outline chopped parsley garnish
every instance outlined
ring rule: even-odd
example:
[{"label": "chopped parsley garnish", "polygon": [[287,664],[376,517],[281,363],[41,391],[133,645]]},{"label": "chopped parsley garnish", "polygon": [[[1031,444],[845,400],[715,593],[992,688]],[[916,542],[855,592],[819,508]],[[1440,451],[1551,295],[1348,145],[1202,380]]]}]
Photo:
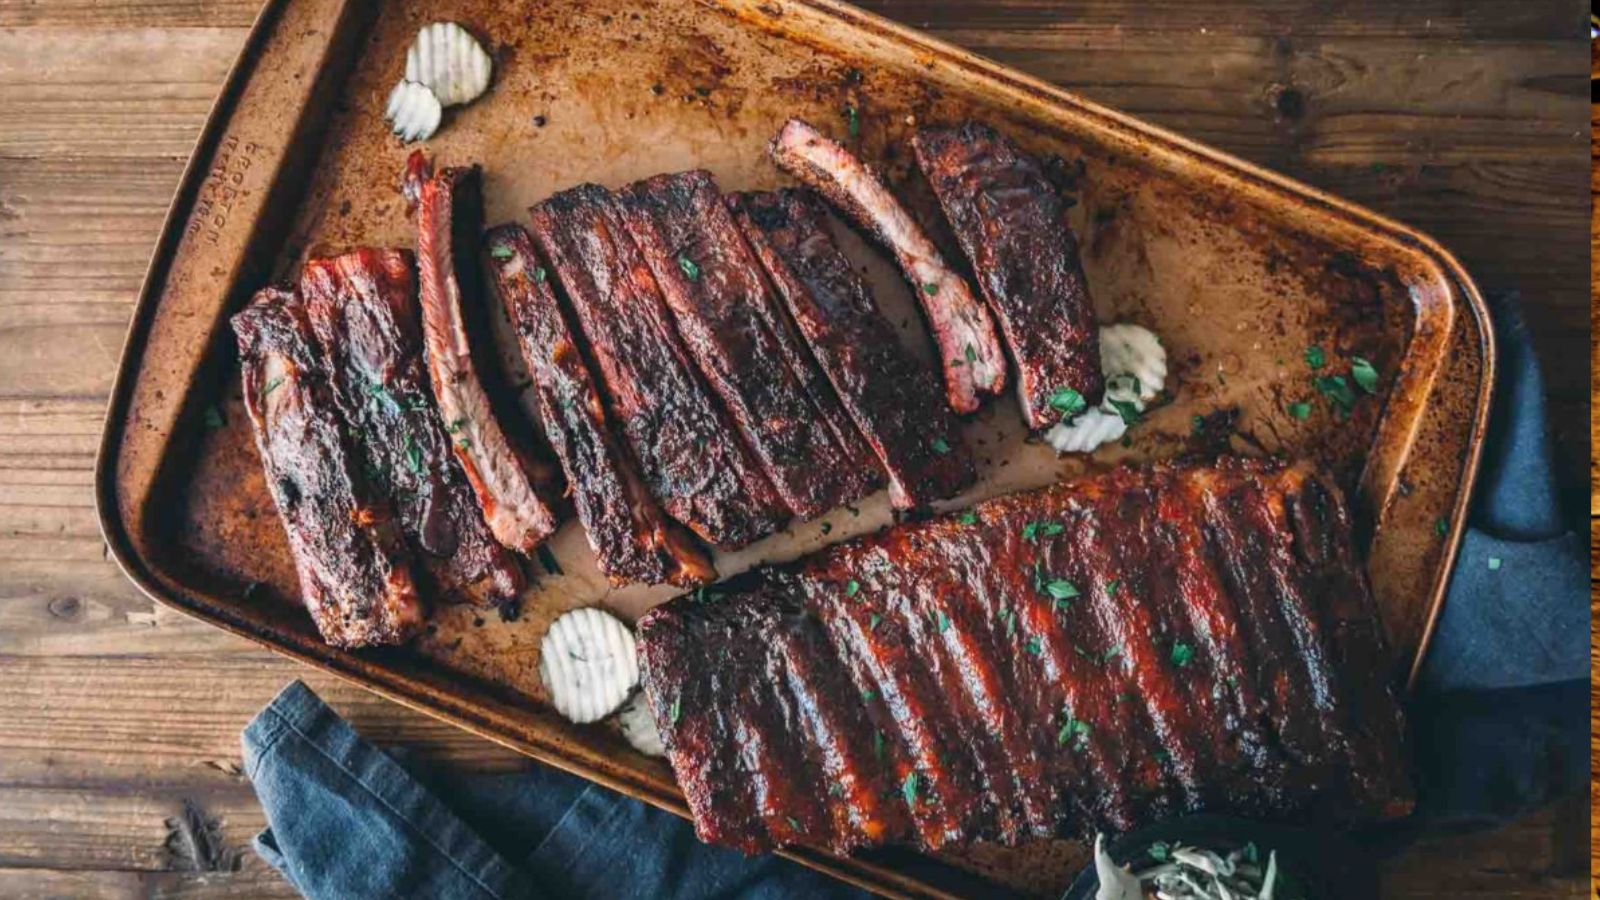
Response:
[{"label": "chopped parsley garnish", "polygon": [[1120,644],[1107,649],[1102,656],[1102,664],[1109,664],[1114,659],[1122,654],[1123,650]]},{"label": "chopped parsley garnish", "polygon": [[1025,649],[1032,655],[1037,657],[1043,655],[1043,648],[1042,643],[1038,637],[1030,637],[1025,644]]},{"label": "chopped parsley garnish", "polygon": [[1347,413],[1353,408],[1357,398],[1355,393],[1344,376],[1336,375],[1325,375],[1317,377],[1314,381],[1315,387],[1337,408],[1341,411]]},{"label": "chopped parsley garnish", "polygon": [[450,434],[458,433],[465,425],[467,420],[462,416],[453,420],[446,424],[445,431]]},{"label": "chopped parsley garnish", "polygon": [[939,455],[947,455],[951,450],[949,443],[942,438],[934,438],[930,443],[931,448]]},{"label": "chopped parsley garnish", "polygon": [[1350,372],[1352,380],[1364,391],[1369,394],[1376,394],[1378,374],[1371,362],[1361,357],[1353,357]]},{"label": "chopped parsley garnish", "polygon": [[848,597],[853,597],[860,591],[860,585],[858,581],[851,579],[845,584],[845,595]]},{"label": "chopped parsley garnish", "polygon": [[1055,601],[1066,601],[1080,596],[1080,590],[1068,580],[1058,578],[1047,582],[1044,589]]},{"label": "chopped parsley garnish", "polygon": [[1297,420],[1307,420],[1311,414],[1312,408],[1310,403],[1302,401],[1297,401],[1286,405],[1286,410],[1291,417]]},{"label": "chopped parsley garnish", "polygon": [[1126,426],[1130,427],[1136,425],[1140,422],[1142,415],[1136,403],[1131,401],[1107,398],[1107,402],[1111,405],[1121,418]]},{"label": "chopped parsley garnish", "polygon": [[226,420],[219,406],[208,406],[204,411],[203,416],[204,425],[207,430],[216,430],[226,426]]},{"label": "chopped parsley garnish", "polygon": [[1171,756],[1170,752],[1164,748],[1156,748],[1152,753],[1152,757],[1159,762],[1164,763],[1170,760]]},{"label": "chopped parsley garnish", "polygon": [[1106,583],[1106,592],[1108,596],[1114,596],[1117,592],[1121,584],[1121,579],[1112,579]]},{"label": "chopped parsley garnish", "polygon": [[406,460],[408,468],[415,474],[421,474],[422,470],[422,466],[421,451],[413,438],[408,435],[406,441],[405,448]]},{"label": "chopped parsley garnish", "polygon": [[1009,638],[1015,635],[1016,627],[1016,615],[1015,611],[1007,609],[1002,614],[1002,618],[1006,624],[1006,636]]},{"label": "chopped parsley garnish", "polygon": [[686,277],[691,281],[698,281],[700,276],[700,267],[693,261],[686,256],[680,254],[677,259],[680,268]]},{"label": "chopped parsley garnish", "polygon": [[869,702],[877,697],[876,690],[867,689],[862,691],[861,695],[863,700]]},{"label": "chopped parsley garnish", "polygon": [[1048,406],[1060,414],[1062,419],[1066,420],[1079,414],[1087,408],[1087,402],[1079,392],[1069,387],[1061,387],[1054,390],[1050,395],[1047,401]]},{"label": "chopped parsley garnish", "polygon": [[1502,559],[1498,557],[1490,557],[1487,562],[1488,568],[1491,571],[1498,571],[1502,565]]},{"label": "chopped parsley garnish", "polygon": [[907,774],[902,785],[902,793],[908,806],[914,806],[917,798],[919,782],[919,775],[914,771]]},{"label": "chopped parsley garnish", "polygon": [[1191,430],[1192,434],[1199,434],[1204,430],[1205,424],[1205,420],[1203,416],[1199,415],[1193,415],[1191,422]]},{"label": "chopped parsley garnish", "polygon": [[472,445],[471,438],[463,437],[457,440],[456,445],[459,448],[463,450],[470,449]]},{"label": "chopped parsley garnish", "polygon": [[269,395],[284,383],[284,376],[279,376],[268,381],[263,389],[262,396],[265,397]]},{"label": "chopped parsley garnish", "polygon": [[976,361],[977,357],[975,349],[971,343],[967,343],[964,348],[964,355],[967,362],[972,363]]},{"label": "chopped parsley garnish", "polygon": [[1092,730],[1090,724],[1083,720],[1075,718],[1068,712],[1065,719],[1057,734],[1057,745],[1063,745],[1075,740],[1077,745],[1080,749],[1087,744],[1088,737]]},{"label": "chopped parsley garnish", "polygon": [[1311,345],[1306,348],[1304,356],[1306,362],[1309,367],[1313,369],[1321,369],[1326,363],[1326,356],[1324,351],[1319,345]]},{"label": "chopped parsley garnish", "polygon": [[1447,535],[1449,528],[1448,518],[1440,517],[1435,520],[1434,526],[1434,530],[1437,536],[1443,537]]},{"label": "chopped parsley garnish", "polygon": [[1163,863],[1169,860],[1171,852],[1171,848],[1166,842],[1160,841],[1155,841],[1147,849],[1147,854],[1153,861]]},{"label": "chopped parsley garnish", "polygon": [[937,611],[935,622],[936,628],[939,633],[942,633],[949,629],[951,621],[943,611]]},{"label": "chopped parsley garnish", "polygon": [[673,701],[669,710],[669,719],[672,724],[677,724],[681,716],[681,697],[677,697]]},{"label": "chopped parsley garnish", "polygon": [[874,733],[874,756],[880,763],[885,759],[886,753],[886,748],[884,735],[881,730]]},{"label": "chopped parsley garnish", "polygon": [[860,121],[858,108],[853,104],[845,106],[843,112],[847,125],[847,129],[849,136],[853,138],[858,136],[860,132]]},{"label": "chopped parsley garnish", "polygon": [[493,258],[500,260],[505,260],[511,258],[514,254],[513,249],[509,246],[501,244],[497,244],[491,248],[490,253]]},{"label": "chopped parsley garnish", "polygon": [[959,524],[970,526],[978,524],[979,520],[978,516],[975,511],[969,509],[960,514],[957,518]]},{"label": "chopped parsley garnish", "polygon": [[533,277],[536,282],[542,283],[548,280],[548,274],[546,269],[543,266],[534,268]]},{"label": "chopped parsley garnish", "polygon": [[922,293],[928,296],[934,296],[939,292],[940,286],[936,283],[928,282],[921,285]]},{"label": "chopped parsley garnish", "polygon": [[1182,642],[1178,642],[1173,645],[1170,655],[1171,662],[1176,666],[1180,667],[1185,667],[1192,661],[1195,651],[1189,644]]},{"label": "chopped parsley garnish", "polygon": [[875,631],[878,626],[881,622],[882,618],[880,614],[874,613],[870,615],[869,630]]},{"label": "chopped parsley garnish", "polygon": [[786,821],[792,831],[797,832],[802,832],[803,829],[798,821],[794,818],[790,816],[786,816]]},{"label": "chopped parsley garnish", "polygon": [[1057,522],[1045,520],[1026,523],[1021,532],[1025,541],[1036,542],[1040,536],[1049,537],[1055,536],[1064,532],[1064,526]]},{"label": "chopped parsley garnish", "polygon": [[829,522],[823,521],[820,526],[820,533],[823,535],[829,535],[834,527]]},{"label": "chopped parsley garnish", "polygon": [[1252,864],[1259,864],[1259,851],[1257,845],[1252,841],[1246,843],[1241,849],[1241,854],[1244,860]]}]

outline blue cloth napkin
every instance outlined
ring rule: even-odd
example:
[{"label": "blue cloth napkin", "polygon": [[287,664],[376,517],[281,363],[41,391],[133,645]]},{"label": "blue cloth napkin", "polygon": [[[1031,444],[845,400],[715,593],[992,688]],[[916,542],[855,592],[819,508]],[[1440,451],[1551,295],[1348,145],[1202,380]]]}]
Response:
[{"label": "blue cloth napkin", "polygon": [[[245,767],[270,822],[255,842],[257,852],[313,900],[428,897],[455,900],[533,897],[779,898],[864,897],[862,893],[773,856],[751,857],[698,843],[686,821],[555,770],[539,767],[513,775],[450,775],[407,765],[404,751],[384,752],[365,741],[298,680],[262,711],[243,733]],[[1419,816],[1407,827],[1497,823],[1583,787],[1588,775],[1587,691],[1589,628],[1586,544],[1564,528],[1551,472],[1541,380],[1514,297],[1493,304],[1500,349],[1501,373],[1472,517],[1411,716],[1419,767]]]}]

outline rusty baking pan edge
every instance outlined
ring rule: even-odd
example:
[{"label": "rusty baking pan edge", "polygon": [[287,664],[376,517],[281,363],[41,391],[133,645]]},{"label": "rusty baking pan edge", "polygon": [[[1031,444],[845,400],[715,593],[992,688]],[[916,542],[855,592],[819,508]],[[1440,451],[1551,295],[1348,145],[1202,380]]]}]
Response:
[{"label": "rusty baking pan edge", "polygon": [[[680,815],[686,813],[681,798],[655,784],[620,778],[588,762],[562,754],[559,744],[520,740],[451,698],[412,683],[396,684],[375,667],[290,646],[261,634],[216,608],[157,582],[131,540],[116,499],[116,454],[127,424],[133,382],[146,349],[150,323],[182,236],[184,222],[208,172],[204,162],[214,153],[265,38],[286,0],[270,0],[257,18],[201,132],[166,217],[136,305],[108,409],[95,470],[97,515],[113,558],[138,588],[152,599],[413,708],[558,767],[635,796]],[[806,0],[805,4],[842,21],[923,48],[947,62],[1051,104],[1067,106],[1101,119],[1112,127],[1166,144],[1170,151],[1197,156],[1233,174],[1267,186],[1283,195],[1316,203],[1321,209],[1418,250],[1448,275],[1472,312],[1482,349],[1484,373],[1462,470],[1463,489],[1457,495],[1434,583],[1426,632],[1411,665],[1414,679],[1441,607],[1448,574],[1458,549],[1487,420],[1495,361],[1494,338],[1483,299],[1457,261],[1428,237],[1370,211],[1223,153],[1105,108],[878,17],[828,0]],[[927,884],[861,859],[843,860],[802,850],[786,854],[849,882],[879,890],[927,892]]]}]

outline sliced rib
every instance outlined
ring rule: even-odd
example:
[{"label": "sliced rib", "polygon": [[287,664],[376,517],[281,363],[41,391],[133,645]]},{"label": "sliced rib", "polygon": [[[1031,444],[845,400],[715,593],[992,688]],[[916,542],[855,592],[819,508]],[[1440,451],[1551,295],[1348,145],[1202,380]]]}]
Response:
[{"label": "sliced rib", "polygon": [[338,648],[402,643],[422,628],[424,613],[416,591],[403,538],[384,498],[366,478],[343,431],[336,404],[304,308],[291,292],[267,287],[232,320],[241,358],[243,391],[267,481],[283,522],[299,578],[302,598],[324,640]]},{"label": "sliced rib", "polygon": [[978,410],[983,395],[999,394],[1006,382],[1006,360],[989,312],[901,204],[863,161],[804,121],[791,118],[769,145],[769,153],[779,166],[819,192],[892,253],[918,299],[934,337],[946,383],[947,401],[953,410],[964,415]]},{"label": "sliced rib", "polygon": [[534,392],[546,434],[570,485],[576,509],[601,568],[613,584],[665,582],[690,588],[716,579],[710,561],[689,536],[660,509],[638,472],[630,451],[614,436],[584,360],[560,308],[546,269],[541,265],[527,232],[515,224],[493,228],[486,237],[486,265],[503,304],[510,314],[534,385]]},{"label": "sliced rib", "polygon": [[1021,151],[1010,139],[981,123],[969,122],[954,128],[921,128],[912,140],[916,156],[998,322],[1016,368],[1017,389],[1024,416],[1031,428],[1045,428],[1061,420],[1063,412],[1050,406],[1051,396],[1063,388],[1077,391],[1091,405],[1099,402],[1103,388],[1095,315],[1074,236],[1061,197],[1036,160]]},{"label": "sliced rib", "polygon": [[[752,852],[803,841],[841,852],[885,842],[940,846],[1136,828],[1166,816],[1205,812],[1350,824],[1403,816],[1412,806],[1401,715],[1370,589],[1354,554],[1343,500],[1330,480],[1309,465],[1224,458],[1212,464],[1182,463],[1118,469],[978,504],[968,512],[895,527],[783,566],[758,569],[721,586],[716,596],[680,597],[647,613],[637,624],[643,683],[701,835]],[[781,757],[721,752],[716,739],[738,741],[737,725],[776,709],[800,709]],[[1235,550],[1247,550],[1262,573],[1247,589],[1231,586]],[[758,791],[777,780],[818,787],[786,807],[789,795]],[[1282,707],[1261,718],[1249,699],[1265,691]],[[1303,729],[1315,735],[1314,753],[1283,738]],[[747,799],[751,787],[768,800],[754,817]],[[753,682],[772,693],[756,701],[744,688]],[[1200,530],[1219,531],[1215,543],[1194,539]]]},{"label": "sliced rib", "polygon": [[684,345],[788,506],[800,517],[809,518],[863,497],[883,483],[877,462],[799,340],[707,171],[660,175],[625,187],[618,195],[625,224],[662,289]]},{"label": "sliced rib", "polygon": [[301,274],[301,294],[341,411],[351,429],[359,458],[372,481],[390,499],[416,560],[422,565],[430,586],[445,600],[497,605],[515,598],[526,582],[516,559],[493,539],[451,448],[430,389],[424,361],[411,254],[405,251],[362,248],[336,257],[309,260]]},{"label": "sliced rib", "polygon": [[780,529],[791,514],[755,459],[750,455],[682,346],[656,280],[624,226],[614,196],[598,185],[583,185],[555,195],[530,209],[534,239],[556,274],[595,362],[607,403],[653,494],[670,514],[710,543],[732,550]]},{"label": "sliced rib", "polygon": [[527,554],[557,529],[556,495],[548,473],[532,459],[529,450],[512,444],[485,388],[484,378],[493,379],[496,370],[475,361],[474,348],[486,355],[492,343],[477,251],[482,228],[480,173],[476,168],[446,168],[422,184],[417,213],[418,234],[417,255],[428,363],[434,394],[454,451],[474,490],[492,533],[503,545]]},{"label": "sliced rib", "polygon": [[772,193],[748,193],[729,196],[729,205],[818,363],[888,474],[891,503],[903,510],[955,495],[975,481],[975,468],[954,416],[940,399],[935,374],[904,350],[890,322],[878,308],[867,285],[830,236],[820,202],[807,191],[785,190]]}]

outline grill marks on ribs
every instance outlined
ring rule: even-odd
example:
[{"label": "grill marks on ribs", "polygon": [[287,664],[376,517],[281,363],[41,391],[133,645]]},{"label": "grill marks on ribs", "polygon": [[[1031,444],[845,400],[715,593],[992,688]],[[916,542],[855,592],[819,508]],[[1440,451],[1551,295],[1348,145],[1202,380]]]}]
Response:
[{"label": "grill marks on ribs", "polygon": [[433,587],[446,597],[485,605],[515,598],[525,583],[517,561],[490,534],[470,488],[455,461],[432,396],[425,371],[410,253],[397,250],[358,249],[334,258],[309,260],[301,275],[301,293],[339,409],[354,436],[356,453],[375,488],[389,497],[416,559],[421,562]]},{"label": "grill marks on ribs", "polygon": [[491,532],[502,545],[529,554],[558,527],[555,505],[554,471],[511,442],[492,405],[483,380],[494,378],[495,368],[475,363],[473,345],[492,346],[477,250],[482,223],[479,169],[447,167],[421,184],[417,210],[417,254],[428,364],[435,397],[453,442],[454,452],[476,494]]},{"label": "grill marks on ribs", "polygon": [[325,641],[342,648],[401,643],[421,629],[424,613],[410,572],[404,540],[382,495],[367,481],[342,430],[332,390],[320,362],[311,325],[297,297],[286,291],[267,287],[232,322],[241,355],[243,391],[266,477],[286,530],[306,606]]},{"label": "grill marks on ribs", "polygon": [[624,224],[649,266],[672,313],[683,344],[789,508],[803,519],[861,498],[881,483],[880,473],[868,447],[837,402],[767,285],[760,267],[707,171],[695,171],[651,177],[622,189],[618,196]]},{"label": "grill marks on ribs", "polygon": [[827,378],[889,476],[890,501],[896,508],[907,509],[957,494],[975,480],[975,471],[953,415],[938,399],[935,376],[904,350],[891,324],[878,309],[868,287],[828,232],[821,204],[809,192],[788,190],[778,192],[734,194],[727,199],[731,210]]},{"label": "grill marks on ribs", "polygon": [[1075,239],[1067,223],[1065,205],[1036,160],[1021,151],[1011,140],[983,123],[969,122],[955,128],[921,128],[912,139],[917,161],[932,187],[999,325],[1016,365],[1017,388],[1026,422],[1035,429],[1053,425],[1061,416],[1048,405],[1051,394],[1062,387],[1077,390],[1091,405],[1099,401],[1103,387],[1095,317]]},{"label": "grill marks on ribs", "polygon": [[984,394],[999,394],[1006,381],[1006,360],[988,310],[972,293],[964,279],[949,266],[925,232],[864,162],[802,120],[790,119],[769,145],[769,152],[777,165],[819,192],[892,253],[920,303],[934,337],[946,381],[948,403],[956,413],[975,413]]},{"label": "grill marks on ribs", "polygon": [[[793,565],[750,572],[710,599],[682,597],[648,614],[638,625],[645,686],[702,838],[754,851],[799,841],[841,852],[880,843],[949,844],[1134,826],[1191,809],[1358,820],[1402,815],[1410,808],[1399,708],[1387,679],[1391,669],[1368,586],[1351,549],[1347,516],[1336,488],[1311,466],[1224,459],[1213,465],[1164,465],[1119,470],[978,505],[975,526],[944,516],[834,547]],[[781,760],[729,748],[752,730],[789,734]]]},{"label": "grill marks on ribs", "polygon": [[534,392],[547,437],[564,470],[579,516],[601,568],[614,585],[634,582],[695,587],[717,577],[709,560],[692,539],[663,513],[640,476],[628,450],[613,436],[601,400],[527,232],[513,224],[491,229],[486,239],[486,263],[502,301],[511,315],[534,386]]},{"label": "grill marks on ribs", "polygon": [[606,399],[649,487],[668,513],[711,543],[728,549],[740,547],[779,529],[791,513],[755,459],[744,448],[679,342],[671,314],[651,270],[624,226],[614,196],[598,185],[583,185],[555,195],[530,209],[534,239],[559,278],[596,365]]}]

